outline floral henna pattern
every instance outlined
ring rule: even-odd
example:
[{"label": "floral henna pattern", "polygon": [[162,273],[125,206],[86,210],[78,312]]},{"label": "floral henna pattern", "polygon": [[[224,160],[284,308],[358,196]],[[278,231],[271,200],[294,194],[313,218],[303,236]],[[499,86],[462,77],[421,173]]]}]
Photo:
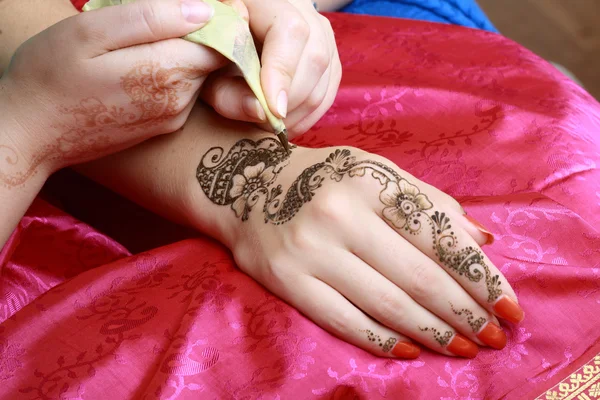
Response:
[{"label": "floral henna pattern", "polygon": [[129,132],[150,128],[180,113],[178,92],[191,90],[191,85],[188,80],[202,75],[203,71],[197,69],[178,67],[166,69],[161,67],[156,63],[149,62],[138,65],[122,78],[120,86],[131,100],[132,110],[126,110],[122,107],[107,105],[97,98],[92,97],[81,100],[76,106],[59,108],[59,113],[68,117],[72,122],[51,127],[61,133],[56,139],[28,159],[12,147],[0,143],[0,183],[8,188],[22,185],[37,173],[38,167],[44,162],[51,160],[73,160],[83,158],[104,151],[115,145],[106,131],[113,129]]},{"label": "floral henna pattern", "polygon": [[389,337],[385,342],[382,342],[382,340],[380,336],[375,334],[370,330],[365,330],[360,332],[365,332],[367,335],[367,339],[371,342],[373,342],[377,344],[381,349],[381,350],[385,353],[389,352],[393,348],[397,341],[397,339],[393,337]]},{"label": "floral henna pattern", "polygon": [[479,332],[482,326],[487,322],[486,318],[482,317],[475,319],[472,311],[468,310],[469,309],[464,308],[460,310],[456,310],[451,302],[450,304],[451,308],[454,314],[459,316],[466,315],[467,319],[467,322],[475,333]]},{"label": "floral henna pattern", "polygon": [[443,347],[447,346],[450,340],[454,335],[455,334],[451,331],[445,331],[443,334],[435,328],[426,327],[424,328],[419,327],[420,331],[426,332],[431,331],[435,340]]},{"label": "floral henna pattern", "polygon": [[379,181],[383,188],[378,197],[383,205],[382,216],[397,229],[413,235],[424,234],[424,227],[428,226],[436,256],[446,267],[473,282],[485,281],[488,292],[488,301],[493,303],[501,294],[499,275],[492,275],[481,251],[470,246],[460,248],[449,218],[445,213],[434,210],[434,206],[425,194],[387,165],[376,161],[368,160],[357,161],[348,149],[337,149],[322,162],[312,165],[301,172],[285,193],[281,185],[275,185],[276,178],[285,166],[289,156],[280,144],[274,138],[265,138],[255,142],[245,139],[238,142],[227,153],[220,147],[211,148],[202,158],[196,172],[196,176],[204,193],[215,204],[229,206],[241,220],[246,222],[253,207],[264,198],[263,213],[265,223],[278,225],[288,222],[299,212],[303,205],[311,201],[325,181],[340,182],[346,175],[350,178],[369,176]]}]

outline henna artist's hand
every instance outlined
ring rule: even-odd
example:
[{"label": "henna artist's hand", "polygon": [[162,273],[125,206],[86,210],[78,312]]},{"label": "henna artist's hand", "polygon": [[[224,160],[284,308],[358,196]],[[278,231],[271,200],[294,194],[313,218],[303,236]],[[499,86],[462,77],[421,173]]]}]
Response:
[{"label": "henna artist's hand", "polygon": [[[340,83],[342,71],[334,35],[329,21],[315,10],[311,0],[242,0],[229,0],[225,2],[235,7],[242,16],[249,17],[250,28],[262,49],[261,58],[262,65],[261,82],[270,110],[276,115],[283,118],[291,138],[307,131],[321,118],[333,103]],[[222,115],[231,119],[253,122],[266,122],[264,112],[241,76],[233,67],[219,72],[209,79],[202,92],[203,99]]]},{"label": "henna artist's hand", "polygon": [[225,64],[225,60],[213,51],[177,38],[202,27],[211,17],[212,9],[200,0],[149,0],[131,4],[106,8],[68,18],[47,29],[24,43],[16,52],[0,83],[0,100],[3,116],[11,118],[12,136],[0,143],[1,150],[8,161],[0,165],[2,183],[9,186],[21,186],[38,171],[50,171],[121,150],[155,135],[175,131],[183,125],[197,96],[201,84],[209,73]]},{"label": "henna artist's hand", "polygon": [[489,238],[465,216],[459,204],[449,196],[403,171],[384,158],[354,148],[294,149],[290,158],[275,139],[269,137],[258,140],[242,140],[226,147],[215,147],[202,154],[196,177],[202,191],[197,190],[194,202],[202,202],[204,213],[211,213],[213,227],[218,226],[218,237],[231,249],[240,268],[328,331],[374,354],[387,357],[413,358],[419,355],[420,350],[411,339],[443,354],[472,357],[478,353],[478,344],[500,349],[507,343],[496,316],[516,323],[523,319],[523,313],[509,284],[480,248]]}]

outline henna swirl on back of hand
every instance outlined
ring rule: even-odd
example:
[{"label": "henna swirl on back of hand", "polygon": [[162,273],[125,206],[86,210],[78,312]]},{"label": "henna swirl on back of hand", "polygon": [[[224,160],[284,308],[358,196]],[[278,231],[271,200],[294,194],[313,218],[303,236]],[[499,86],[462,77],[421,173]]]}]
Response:
[{"label": "henna swirl on back of hand", "polygon": [[427,234],[423,227],[429,225],[434,249],[439,262],[460,276],[464,276],[472,282],[480,282],[483,278],[488,291],[488,302],[494,302],[501,294],[499,275],[492,275],[481,251],[470,246],[460,248],[449,218],[445,213],[436,210],[426,195],[420,192],[419,188],[400,176],[395,170],[380,162],[371,160],[357,161],[349,149],[337,149],[322,162],[309,166],[302,171],[285,192],[281,185],[274,185],[278,175],[287,166],[285,162],[289,157],[279,142],[272,138],[265,138],[255,142],[247,139],[237,142],[227,153],[220,147],[211,148],[202,158],[196,172],[196,176],[204,193],[215,204],[229,206],[242,221],[246,221],[255,205],[264,197],[263,215],[265,223],[279,225],[288,222],[298,214],[303,206],[314,198],[318,189],[326,182],[340,182],[346,175],[350,178],[368,176],[379,181],[384,188],[378,196],[383,206],[382,215],[396,229],[412,235]]}]

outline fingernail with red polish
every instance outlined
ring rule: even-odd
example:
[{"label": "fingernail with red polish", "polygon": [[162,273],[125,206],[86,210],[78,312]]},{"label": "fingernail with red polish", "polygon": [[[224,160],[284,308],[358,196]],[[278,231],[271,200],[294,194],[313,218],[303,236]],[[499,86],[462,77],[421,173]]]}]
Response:
[{"label": "fingernail with red polish", "polygon": [[494,242],[494,238],[493,234],[478,221],[469,215],[465,214],[465,218],[471,222],[479,231],[486,235],[486,240],[485,244],[490,245]]},{"label": "fingernail with red polish", "polygon": [[496,315],[508,321],[516,324],[520,322],[524,319],[524,312],[520,306],[513,300],[504,294],[496,303],[493,308]]},{"label": "fingernail with red polish", "polygon": [[199,0],[183,0],[181,4],[181,11],[183,16],[187,21],[195,24],[199,24],[207,22],[211,19],[214,13],[214,9],[209,5]]},{"label": "fingernail with red polish", "polygon": [[503,330],[496,324],[492,322],[488,322],[480,331],[477,336],[482,342],[491,347],[499,350],[504,348],[507,342],[507,337]]},{"label": "fingernail with red polish", "polygon": [[474,358],[478,353],[479,349],[476,343],[473,342],[464,336],[457,333],[455,335],[450,343],[446,348],[450,352],[458,356],[461,356],[467,358]]},{"label": "fingernail with red polish", "polygon": [[417,358],[420,354],[420,348],[412,343],[404,342],[397,342],[392,351],[393,355],[399,358],[409,359],[413,359]]}]

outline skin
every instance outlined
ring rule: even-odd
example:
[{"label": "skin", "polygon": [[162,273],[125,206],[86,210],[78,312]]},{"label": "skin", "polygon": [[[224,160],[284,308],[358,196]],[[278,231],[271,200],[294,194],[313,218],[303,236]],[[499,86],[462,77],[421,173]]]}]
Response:
[{"label": "skin", "polygon": [[[294,138],[310,129],[332,105],[340,83],[342,71],[332,28],[328,20],[317,12],[309,0],[271,0],[266,7],[264,0],[231,0],[226,3],[235,7],[242,16],[249,20],[250,27],[261,53],[261,84],[271,111],[277,116],[284,119],[290,138]],[[268,132],[272,129],[265,123],[265,117],[257,101],[235,68],[227,68],[213,75],[202,90],[202,99],[209,104],[220,114],[228,118],[242,121],[257,122]]]},{"label": "skin", "polygon": [[[32,98],[39,83],[24,90],[19,87],[58,67],[43,56],[45,69],[31,71],[19,85],[18,76],[27,69],[25,60],[15,76],[10,69],[0,83],[0,105],[9,107],[11,118],[1,120],[0,133],[3,145],[12,146],[29,161],[81,123],[91,130],[75,141],[78,146],[57,146],[61,150],[67,149],[68,157],[46,157],[24,183],[4,186],[0,194],[6,205],[1,226],[14,226],[51,171],[127,147],[126,139],[143,140],[161,131],[160,125],[168,120],[178,120],[162,130],[174,134],[157,136],[122,152],[78,166],[79,171],[136,202],[177,222],[187,224],[223,242],[232,252],[241,269],[331,333],[374,354],[387,357],[395,356],[390,344],[414,340],[442,354],[453,355],[447,348],[458,332],[481,345],[465,313],[460,315],[452,310],[469,310],[474,319],[497,323],[493,307],[495,301],[504,296],[517,300],[513,291],[479,247],[487,238],[465,218],[457,201],[412,176],[382,157],[352,148],[311,149],[296,147],[288,157],[271,136],[252,126],[223,119],[206,107],[198,104],[181,130],[178,118],[192,111],[181,99],[195,92],[188,85],[205,75],[187,65],[154,66],[155,57],[140,58],[117,73],[109,69],[94,68],[121,95],[102,97],[97,89],[90,94],[110,109],[114,102],[133,111],[138,118],[117,123],[103,117],[101,130],[85,121],[103,116],[102,107],[90,107],[79,92],[63,96],[58,109],[23,103]],[[169,76],[179,75],[176,106],[180,113],[160,111],[148,117],[140,116],[138,90],[130,90],[149,69],[162,89],[173,89]],[[206,161],[220,149],[214,162],[223,161],[244,142],[252,149],[266,145],[265,157],[246,158],[244,167],[221,183],[228,186],[223,202],[201,182],[216,167]],[[79,145],[95,135],[102,138],[106,130],[115,140],[98,151],[79,151]],[[418,215],[401,215],[393,196],[398,191],[411,196]],[[478,264],[465,271],[445,255],[472,254]],[[152,45],[165,51],[186,42],[176,39]],[[72,83],[60,80],[63,74],[49,74],[58,88]],[[68,129],[53,130],[46,138],[48,127],[65,125]],[[26,45],[40,51],[44,48],[33,40]],[[171,110],[169,100],[156,110]],[[248,191],[245,184],[253,179],[255,190]],[[100,61],[114,51],[94,56]],[[439,248],[450,242],[450,253]],[[36,58],[37,51],[31,51],[30,61]],[[79,73],[86,68],[74,68],[72,73]],[[296,188],[303,187],[299,201]],[[297,200],[286,206],[285,198]],[[12,174],[3,164],[3,174]],[[207,63],[208,54],[203,58],[191,55]],[[273,166],[272,176],[264,171]],[[22,121],[36,121],[32,127]],[[201,77],[186,77],[193,72]],[[80,24],[78,30],[92,25]],[[73,57],[57,57],[72,61]]]},{"label": "skin", "polygon": [[[209,73],[225,65],[225,59],[212,51],[177,38],[202,26],[203,22],[189,22],[183,16],[180,1],[173,0],[136,3],[121,7],[113,7],[68,18],[41,32],[18,48],[0,80],[0,105],[4,113],[0,125],[0,198],[10,205],[1,212],[0,243],[4,243],[48,176],[58,169],[122,150],[156,135],[174,131],[183,125],[198,95],[199,88]],[[3,2],[2,17],[18,2]],[[14,40],[2,41],[5,50],[15,43],[18,35],[10,33]],[[116,25],[125,27],[119,30],[111,29]],[[72,46],[63,46],[67,40]],[[155,13],[147,12],[152,6]]]},{"label": "skin", "polygon": [[[261,81],[271,111],[279,117],[283,117],[291,139],[305,132],[320,119],[332,104],[338,89],[342,74],[341,65],[332,29],[328,20],[317,12],[309,0],[274,0],[267,4],[260,0],[227,0],[226,3],[234,7],[243,17],[255,16],[249,20],[258,46],[262,49],[261,62],[263,66]],[[69,0],[55,0],[51,2],[40,0],[21,2],[17,0],[2,0],[0,4],[0,63],[0,72],[6,67],[13,53],[25,40],[61,20],[77,14]],[[212,76],[203,86],[200,97],[226,118],[259,123],[265,121],[265,117],[252,93],[235,69],[227,68]],[[283,114],[278,108],[278,99],[283,91],[286,98]],[[262,129],[272,130],[267,124],[261,124]]]},{"label": "skin", "polygon": [[[475,318],[498,324],[493,309],[494,301],[501,296],[517,297],[498,270],[481,250],[476,239],[469,234],[470,224],[455,200],[398,168],[387,159],[352,148],[309,149],[295,146],[289,158],[275,139],[251,127],[224,120],[198,104],[182,131],[152,140],[125,152],[109,157],[105,169],[98,168],[98,162],[83,166],[84,173],[145,207],[175,220],[182,221],[224,243],[233,253],[237,264],[241,269],[324,328],[341,338],[380,356],[392,357],[392,353],[383,351],[383,345],[390,337],[399,342],[416,341],[442,354],[453,355],[446,347],[455,334],[459,333],[480,344],[466,314],[457,315],[453,310],[469,310]],[[470,274],[461,274],[455,264],[443,262],[436,248],[447,243],[446,232],[432,235],[432,225],[442,212],[447,217],[453,236],[451,249],[444,253],[477,255],[479,264],[470,266]],[[424,195],[413,216],[420,224],[404,219],[410,226],[400,223],[394,212],[389,212],[391,187],[405,181],[405,192]],[[228,161],[243,148],[245,154],[232,172],[226,173]],[[491,277],[498,277],[497,284],[489,285],[486,269]],[[439,332],[446,339],[441,342],[432,332]]]}]

